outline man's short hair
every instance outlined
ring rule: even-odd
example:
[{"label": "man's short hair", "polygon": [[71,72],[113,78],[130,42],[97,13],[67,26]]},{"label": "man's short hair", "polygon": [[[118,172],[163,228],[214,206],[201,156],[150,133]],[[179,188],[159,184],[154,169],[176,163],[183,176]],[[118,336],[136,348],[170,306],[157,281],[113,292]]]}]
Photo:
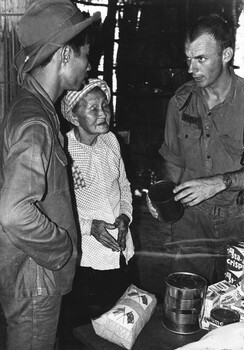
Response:
[{"label": "man's short hair", "polygon": [[[81,47],[87,44],[92,44],[93,33],[92,26],[89,26],[79,33],[65,44],[65,45],[63,46],[68,45],[73,49],[74,53],[74,54],[78,56],[80,53],[80,47]],[[41,63],[39,67],[42,68],[44,68],[51,60],[55,52],[53,54],[48,57]]]},{"label": "man's short hair", "polygon": [[198,18],[196,22],[188,32],[187,34],[186,41],[189,41],[191,43],[202,35],[207,34],[211,35],[217,42],[220,48],[221,53],[228,47],[234,48],[235,44],[234,27],[229,25],[227,21],[224,18],[217,14],[210,14],[210,15]]}]

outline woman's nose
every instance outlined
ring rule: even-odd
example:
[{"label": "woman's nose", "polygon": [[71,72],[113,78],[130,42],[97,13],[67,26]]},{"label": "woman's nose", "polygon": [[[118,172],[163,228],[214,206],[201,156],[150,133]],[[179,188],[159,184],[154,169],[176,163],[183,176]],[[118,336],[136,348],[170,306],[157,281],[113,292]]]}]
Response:
[{"label": "woman's nose", "polygon": [[103,108],[101,108],[99,113],[100,117],[102,117],[106,118],[107,113],[106,112]]}]

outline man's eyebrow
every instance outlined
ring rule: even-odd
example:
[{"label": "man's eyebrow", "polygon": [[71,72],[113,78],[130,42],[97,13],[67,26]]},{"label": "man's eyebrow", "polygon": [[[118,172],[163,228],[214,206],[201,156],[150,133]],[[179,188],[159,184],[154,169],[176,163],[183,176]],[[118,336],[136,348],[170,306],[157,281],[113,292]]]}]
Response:
[{"label": "man's eyebrow", "polygon": [[203,54],[197,55],[198,56],[191,57],[186,54],[185,54],[187,58],[191,58],[196,59],[207,57]]},{"label": "man's eyebrow", "polygon": [[199,54],[201,55],[195,56],[196,59],[205,57],[207,56],[203,54]]}]

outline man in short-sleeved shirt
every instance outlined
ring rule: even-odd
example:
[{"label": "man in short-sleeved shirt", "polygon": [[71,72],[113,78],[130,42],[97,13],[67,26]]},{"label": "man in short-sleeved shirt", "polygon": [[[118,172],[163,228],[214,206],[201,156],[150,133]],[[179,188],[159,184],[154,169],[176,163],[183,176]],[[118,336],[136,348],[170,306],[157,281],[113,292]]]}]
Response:
[{"label": "man in short-sleeved shirt", "polygon": [[[165,140],[159,151],[165,161],[164,177],[174,181],[177,185],[174,191],[176,201],[180,200],[185,206],[184,216],[177,222],[172,225],[172,272],[179,271],[186,271],[200,274],[211,283],[224,278],[227,244],[244,239],[244,206],[240,205],[240,192],[244,187],[244,178],[242,166],[240,162],[242,154],[244,117],[244,80],[235,74],[230,64],[233,58],[233,47],[234,40],[231,29],[226,21],[218,15],[212,15],[199,19],[188,34],[185,45],[185,51],[192,80],[179,88],[174,97],[170,100],[167,114],[165,132]],[[149,203],[149,207],[153,215],[157,215]]]}]

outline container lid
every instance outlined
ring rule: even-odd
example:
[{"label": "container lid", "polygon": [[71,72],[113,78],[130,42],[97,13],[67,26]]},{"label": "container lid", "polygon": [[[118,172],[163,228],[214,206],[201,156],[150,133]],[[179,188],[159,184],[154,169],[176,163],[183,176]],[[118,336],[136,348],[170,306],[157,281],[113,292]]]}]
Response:
[{"label": "container lid", "polygon": [[239,315],[238,311],[225,308],[215,308],[211,310],[210,317],[217,321],[221,322],[226,325],[231,323],[238,322],[239,322],[240,318],[240,313]]},{"label": "container lid", "polygon": [[197,289],[205,287],[207,285],[207,281],[202,277],[196,274],[185,272],[177,272],[169,275],[166,279],[166,283],[173,287],[179,288],[182,289]]}]

